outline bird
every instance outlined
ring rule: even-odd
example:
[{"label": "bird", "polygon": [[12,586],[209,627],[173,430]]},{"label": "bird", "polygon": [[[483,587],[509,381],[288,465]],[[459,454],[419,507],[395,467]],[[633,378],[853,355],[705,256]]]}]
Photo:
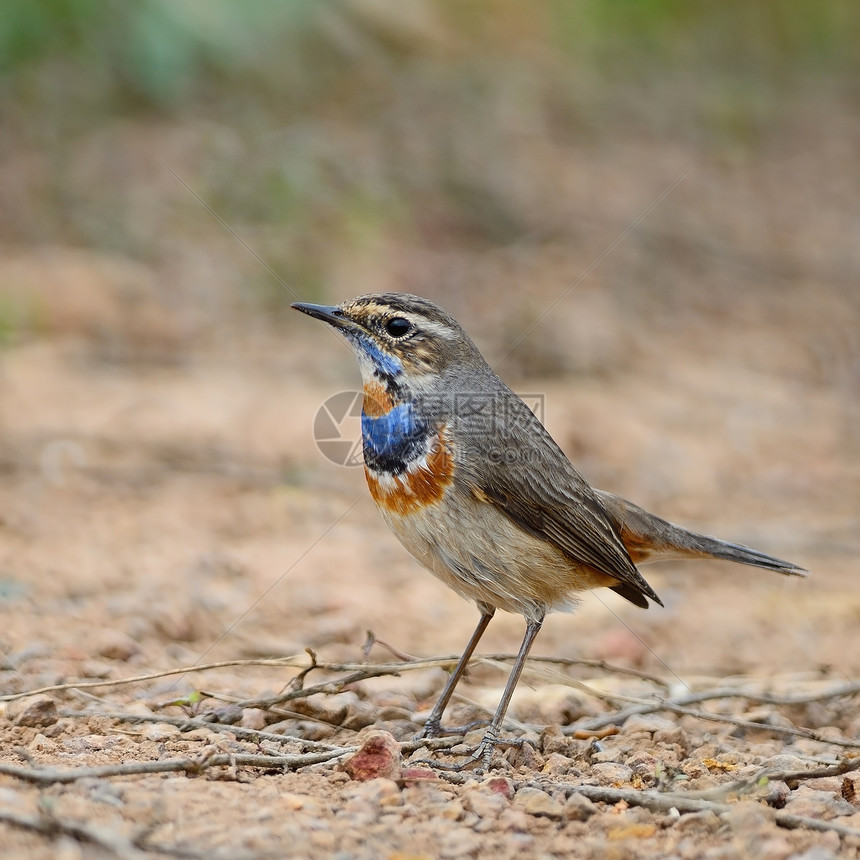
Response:
[{"label": "bird", "polygon": [[297,302],[291,307],[331,326],[345,338],[357,358],[363,386],[361,423],[364,469],[369,490],[385,522],[409,553],[436,577],[479,608],[479,622],[418,737],[433,738],[443,733],[442,716],[485,630],[497,609],[522,615],[527,626],[500,701],[478,747],[465,763],[486,771],[500,739],[505,714],[533,644],[548,612],[573,610],[579,593],[605,586],[640,608],[663,603],[636,565],[669,559],[720,559],[790,575],[807,575],[807,569],[756,550],[686,530],[612,493],[592,487],[576,469],[528,405],[495,373],[461,325],[434,302],[416,295],[388,292],[361,295],[334,306]]}]

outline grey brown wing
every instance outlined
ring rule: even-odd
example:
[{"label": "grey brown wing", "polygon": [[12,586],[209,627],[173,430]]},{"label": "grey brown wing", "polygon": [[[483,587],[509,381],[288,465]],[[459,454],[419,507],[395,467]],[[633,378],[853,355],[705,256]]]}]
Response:
[{"label": "grey brown wing", "polygon": [[511,420],[496,424],[491,433],[458,433],[457,438],[464,440],[457,453],[457,477],[468,485],[468,489],[496,506],[527,532],[552,543],[574,561],[591,567],[620,581],[611,588],[638,606],[647,607],[647,597],[662,605],[658,596],[637,570],[601,503],[590,486],[576,470],[546,430],[523,402]]}]

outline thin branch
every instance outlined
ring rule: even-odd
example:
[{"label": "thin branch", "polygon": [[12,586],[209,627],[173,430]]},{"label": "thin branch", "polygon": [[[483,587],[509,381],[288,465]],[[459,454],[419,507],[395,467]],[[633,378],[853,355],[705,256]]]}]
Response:
[{"label": "thin branch", "polygon": [[198,775],[211,767],[228,766],[243,766],[270,769],[282,768],[291,770],[313,764],[332,761],[357,751],[358,747],[345,747],[338,750],[300,755],[220,754],[204,754],[196,758],[170,759],[159,761],[135,762],[86,768],[21,767],[0,762],[0,773],[39,785],[64,784],[87,778],[99,778],[175,772],[184,772],[190,775]]},{"label": "thin branch", "polygon": [[[326,672],[351,672],[372,670],[382,674],[398,674],[407,671],[429,668],[450,668],[457,664],[459,655],[383,663],[312,662],[305,653],[283,657],[231,660],[181,667],[124,678],[78,681],[46,686],[0,696],[0,702],[14,701],[29,696],[78,689],[78,690],[113,687],[141,683],[166,677],[233,667],[258,667],[310,669]],[[793,696],[784,696],[732,688],[726,688],[708,692],[707,697],[735,698],[741,697],[760,704],[787,705],[805,704],[860,693],[860,680],[812,693]],[[633,668],[615,665],[599,660],[532,656],[528,662],[569,667],[579,666],[642,679],[661,687],[668,687],[668,682],[660,677]],[[475,655],[472,665],[488,662],[512,661],[516,655],[504,653],[500,654]],[[684,705],[705,699],[692,698]],[[703,694],[691,694],[695,697]]]},{"label": "thin branch", "polygon": [[[168,677],[225,668],[246,667],[294,668],[305,671],[311,669],[326,672],[344,672],[373,671],[380,675],[389,674],[396,675],[403,672],[428,668],[452,668],[459,661],[459,655],[378,664],[364,663],[310,662],[307,653],[284,657],[231,660],[181,667],[118,679],[105,679],[69,682],[41,687],[0,696],[0,702],[8,702],[34,695],[68,691],[113,687],[136,684]],[[655,676],[631,668],[612,665],[602,660],[594,660],[542,657],[530,657],[529,662],[600,669],[610,673],[627,675],[650,681],[659,686],[666,686],[666,682]],[[516,655],[508,654],[475,655],[471,664],[477,665],[481,662],[512,661]]]},{"label": "thin branch", "polygon": [[641,700],[641,704],[617,713],[594,718],[581,728],[601,728],[609,723],[637,714],[651,713],[668,703],[677,706],[682,706],[720,699],[744,699],[755,703],[787,706],[805,704],[860,693],[860,682],[842,685],[824,691],[798,696],[779,696],[735,688],[717,688],[690,694],[674,700],[660,700],[651,701]]},{"label": "thin branch", "polygon": [[804,771],[796,771],[778,772],[763,770],[759,776],[765,776],[772,780],[789,782],[838,776],[860,769],[860,756],[850,756],[833,766]]},{"label": "thin branch", "polygon": [[[527,663],[546,664],[568,667],[580,666],[585,668],[598,669],[613,674],[620,674],[649,681],[660,687],[668,687],[668,682],[658,676],[629,667],[615,665],[602,660],[540,656],[529,656]],[[353,671],[363,667],[367,668],[374,665],[378,668],[401,672],[410,669],[433,668],[453,668],[460,659],[460,654],[447,657],[425,658],[397,663],[378,664],[334,663],[319,663],[317,667],[330,671]],[[500,662],[513,662],[516,658],[516,654],[506,653],[474,655],[470,662],[470,667],[486,664],[494,665]]]},{"label": "thin branch", "polygon": [[295,655],[290,657],[266,659],[252,659],[232,660],[194,666],[182,667],[139,675],[120,679],[70,682],[42,687],[16,693],[0,696],[0,702],[8,702],[35,695],[78,689],[76,690],[121,686],[145,682],[171,676],[231,667],[265,666],[273,667],[300,668],[299,660],[306,660],[305,655]]},{"label": "thin branch", "polygon": [[678,714],[690,716],[706,721],[727,723],[742,728],[758,731],[768,731],[772,733],[798,737],[848,749],[860,749],[860,739],[839,739],[827,737],[814,730],[791,726],[782,726],[752,721],[711,712],[677,706],[672,706],[665,709]]},{"label": "thin branch", "polygon": [[0,809],[0,822],[49,837],[60,835],[69,836],[83,843],[95,845],[125,860],[143,860],[155,853],[188,860],[215,860],[235,856],[210,849],[205,851],[197,851],[190,848],[151,842],[147,838],[152,828],[145,828],[139,834],[129,839],[118,833],[108,832],[105,828],[59,818],[54,811],[44,809],[40,815],[28,815],[5,809]]},{"label": "thin branch", "polygon": [[[306,749],[339,754],[352,751],[358,747],[344,747],[290,735],[284,735],[235,725],[212,722],[200,717],[191,718],[156,715],[143,715],[119,712],[97,712],[98,716],[130,724],[147,723],[173,725],[183,732],[201,728],[235,735],[238,738],[254,742],[268,741],[286,745],[296,744]],[[443,749],[451,746],[452,737],[457,738],[456,743],[462,743],[462,738],[457,735],[435,738],[419,738],[401,743],[401,749],[404,754],[409,754],[420,748]],[[94,712],[59,711],[61,717],[80,719],[92,717]],[[475,703],[475,707],[481,707]]]},{"label": "thin branch", "polygon": [[860,756],[850,756],[835,765],[827,767],[802,771],[791,771],[783,772],[763,769],[749,778],[719,785],[709,789],[697,791],[673,792],[673,796],[681,796],[686,798],[716,801],[724,801],[731,795],[745,795],[751,793],[770,781],[780,781],[788,783],[799,783],[807,780],[826,777],[839,776],[860,769]]},{"label": "thin branch", "polygon": [[[690,705],[721,699],[739,699],[762,704],[797,705],[849,696],[860,692],[860,682],[847,683],[800,695],[782,696],[734,687],[720,687],[672,699],[657,696],[647,699],[602,691],[560,673],[538,670],[532,665],[531,672],[543,678],[552,677],[593,697],[618,703],[631,703],[628,707],[564,727],[563,732],[568,735],[593,735],[608,727],[621,724],[631,716],[666,711],[749,730],[766,731],[792,737],[799,737],[834,746],[852,749],[860,748],[860,740],[830,739],[813,730],[792,726],[771,725],[734,716],[691,708]],[[283,658],[224,661],[147,674],[111,681],[100,680],[56,685],[0,697],[0,701],[9,701],[38,693],[116,686],[143,682],[174,675],[232,667],[257,666],[298,669],[302,678],[312,671],[335,673],[348,672],[346,676],[310,686],[291,684],[287,691],[272,697],[242,700],[211,692],[212,697],[228,699],[243,709],[251,707],[274,710],[280,705],[318,693],[334,695],[352,684],[371,678],[433,667],[451,668],[457,656],[375,664],[361,663],[319,662],[315,654],[307,653]],[[542,657],[530,659],[531,664],[557,666],[583,666],[635,677],[665,688],[666,682],[652,675],[600,661]],[[474,657],[473,664],[493,665],[513,658],[508,653]],[[202,721],[195,723],[181,719],[174,725],[206,727],[219,732],[218,724]],[[230,725],[229,730],[241,735],[263,739],[264,735]],[[267,739],[284,744],[284,739],[274,734]],[[173,718],[159,717],[150,721],[172,722]],[[128,719],[117,714],[117,719]]]},{"label": "thin branch", "polygon": [[[342,748],[334,745],[289,735],[285,735],[229,724],[213,722],[200,717],[189,718],[160,715],[142,715],[119,712],[96,712],[100,716],[131,724],[146,723],[161,723],[174,726],[184,732],[202,728],[216,732],[231,733],[237,737],[257,742],[268,741],[284,744],[299,744],[307,750],[328,751],[336,751]],[[94,715],[91,711],[68,711],[64,710],[59,712],[61,717],[74,718],[88,718]]]},{"label": "thin branch", "polygon": [[366,632],[366,640],[362,647],[362,652],[367,660],[369,659],[370,653],[375,645],[382,647],[389,651],[395,658],[404,662],[412,662],[421,659],[402,651],[392,644],[382,639],[377,638],[374,632],[370,628]]},{"label": "thin branch", "polygon": [[121,834],[83,823],[62,819],[52,814],[28,815],[7,809],[0,809],[0,821],[22,829],[38,833],[45,836],[54,837],[59,834],[71,837],[79,841],[97,846],[125,860],[135,860],[148,856],[143,852],[137,849],[133,843]]},{"label": "thin branch", "polygon": [[860,838],[860,829],[840,824],[834,821],[829,821],[777,811],[775,815],[776,824],[787,829],[807,829],[825,832],[834,832],[842,836],[849,836]]},{"label": "thin branch", "polygon": [[826,689],[819,692],[792,696],[778,696],[774,694],[763,694],[751,693],[746,696],[749,700],[757,703],[789,706],[794,705],[807,704],[856,694],[860,692],[860,681],[849,683],[833,688]]},{"label": "thin branch", "polygon": [[[565,734],[573,734],[578,731],[593,731],[614,724],[622,723],[631,716],[666,711],[690,716],[707,721],[722,722],[748,729],[769,731],[814,740],[820,742],[848,748],[860,748],[860,740],[844,740],[827,738],[812,730],[793,727],[786,727],[744,720],[740,718],[689,708],[688,705],[706,701],[731,698],[753,698],[746,692],[729,689],[716,689],[681,697],[675,700],[657,699],[652,701],[640,700],[641,704],[562,728]],[[834,692],[834,696],[846,695],[843,687]],[[788,704],[799,704],[795,696]]]},{"label": "thin branch", "polygon": [[[330,727],[339,725],[322,718],[276,706],[267,706],[264,711],[283,720],[292,719],[307,722],[313,722]],[[224,702],[239,708],[248,706],[242,706],[243,698],[216,691],[202,689],[198,691],[203,699],[207,699]],[[211,716],[213,720],[217,720],[217,712],[208,712],[203,715],[204,719]]]},{"label": "thin branch", "polygon": [[[632,806],[639,806],[654,812],[668,813],[674,810],[684,813],[711,811],[718,815],[724,815],[732,810],[732,804],[714,802],[707,800],[690,798],[680,794],[645,792],[634,789],[624,789],[585,785],[559,784],[547,784],[539,782],[524,782],[516,787],[526,786],[548,790],[562,789],[567,794],[578,793],[593,801],[615,804],[622,801]],[[842,836],[860,837],[860,829],[854,828],[834,822],[776,811],[773,818],[777,825],[787,829],[798,829],[802,828],[826,832],[834,832]]]},{"label": "thin branch", "polygon": [[291,690],[273,697],[246,700],[235,702],[236,706],[243,708],[257,708],[264,709],[309,696],[318,693],[333,694],[341,692],[350,685],[371,678],[386,675],[397,675],[400,671],[394,672],[388,667],[368,667],[360,669],[345,677],[333,681],[325,682],[309,687]]}]

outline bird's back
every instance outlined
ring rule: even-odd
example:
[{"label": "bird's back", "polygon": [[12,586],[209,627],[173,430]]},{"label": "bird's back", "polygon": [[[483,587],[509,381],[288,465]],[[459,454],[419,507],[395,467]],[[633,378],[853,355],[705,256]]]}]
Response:
[{"label": "bird's back", "polygon": [[458,441],[455,450],[455,485],[457,492],[471,496],[489,509],[485,515],[507,520],[515,527],[510,538],[513,544],[527,536],[549,545],[563,560],[561,573],[553,569],[553,589],[567,587],[570,592],[598,586],[614,587],[638,605],[647,605],[646,597],[659,602],[658,596],[638,572],[599,499],[527,405],[485,364],[450,382],[454,391],[460,393],[450,417],[451,435]]}]

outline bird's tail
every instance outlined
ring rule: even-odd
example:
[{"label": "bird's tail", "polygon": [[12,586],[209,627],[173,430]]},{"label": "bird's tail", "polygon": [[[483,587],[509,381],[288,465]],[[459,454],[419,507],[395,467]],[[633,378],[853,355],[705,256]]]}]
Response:
[{"label": "bird's tail", "polygon": [[670,559],[697,558],[712,558],[750,565],[788,575],[806,576],[809,571],[799,566],[753,549],[689,531],[673,524],[653,514],[622,498],[601,490],[594,490],[633,561],[637,564]]}]

